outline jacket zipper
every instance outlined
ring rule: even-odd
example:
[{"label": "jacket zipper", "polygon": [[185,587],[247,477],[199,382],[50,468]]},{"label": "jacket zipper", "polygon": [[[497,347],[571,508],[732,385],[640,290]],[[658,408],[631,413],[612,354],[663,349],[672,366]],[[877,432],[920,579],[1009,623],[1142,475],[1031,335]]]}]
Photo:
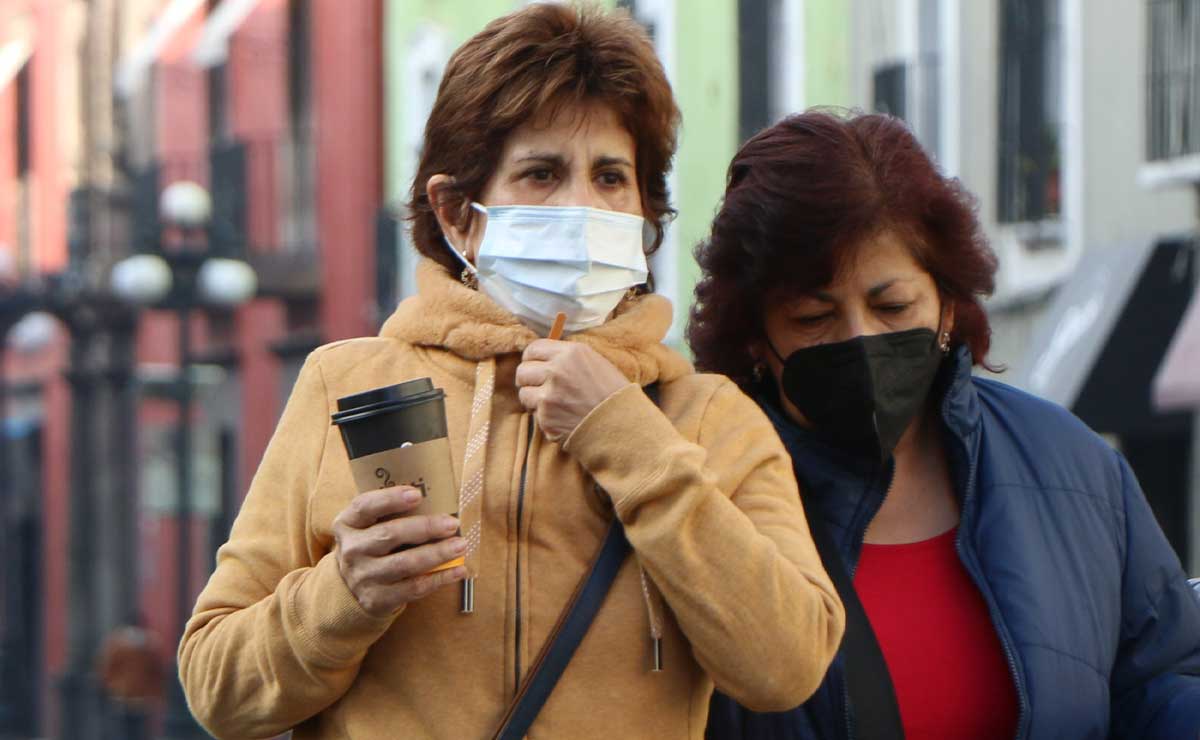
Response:
[{"label": "jacket zipper", "polygon": [[[996,628],[1010,672],[1017,690],[1019,709],[1016,738],[1018,740],[1024,736],[1028,707],[1026,692],[1017,664],[1011,636],[993,596],[983,577],[982,570],[972,549],[968,547],[963,535],[968,514],[966,504],[970,500],[975,481],[976,461],[971,455],[965,441],[958,434],[954,435],[960,449],[961,456],[968,462],[968,475],[963,497],[963,508],[956,540],[956,548],[960,558],[976,586],[987,603],[990,616]],[[947,411],[949,394],[943,404],[943,417],[948,425]]]},{"label": "jacket zipper", "polygon": [[529,461],[532,451],[533,432],[534,428],[530,415],[526,414],[524,420],[526,427],[526,448],[521,470],[518,493],[517,506],[516,541],[516,577],[514,667],[514,695],[520,691],[521,681],[521,661],[520,656],[521,634],[521,575],[522,569],[521,546],[521,529],[523,517],[523,509],[527,475]]},{"label": "jacket zipper", "polygon": [[[888,480],[883,497],[880,502],[865,520],[863,526],[856,530],[852,544],[857,547],[859,553],[849,565],[848,571],[852,589],[853,582],[861,552],[862,544],[865,540],[865,532],[890,493],[894,482],[894,461],[890,461],[885,469],[885,474]],[[847,740],[852,740],[856,737],[854,729],[854,720],[850,703],[848,688],[843,669],[842,690],[845,724],[847,732]]]}]

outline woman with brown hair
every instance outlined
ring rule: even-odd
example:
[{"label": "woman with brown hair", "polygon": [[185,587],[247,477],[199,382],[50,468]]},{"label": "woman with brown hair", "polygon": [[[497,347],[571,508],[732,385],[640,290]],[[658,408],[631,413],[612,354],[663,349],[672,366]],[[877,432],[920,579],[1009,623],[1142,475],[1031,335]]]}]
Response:
[{"label": "woman with brown hair", "polygon": [[[673,315],[667,300],[647,292],[646,256],[658,245],[669,212],[666,176],[675,145],[678,109],[647,37],[627,16],[539,3],[495,21],[461,47],[450,60],[429,120],[411,201],[414,241],[423,256],[418,295],[403,302],[376,337],[323,346],[310,356],[179,649],[180,671],[191,706],[206,728],[223,737],[266,737],[294,727],[296,738],[488,737],[540,667],[537,657],[616,517],[633,549],[530,733],[539,737],[701,738],[714,680],[749,707],[784,710],[815,689],[840,639],[843,614],[808,534],[785,452],[761,411],[726,378],[694,375],[686,361],[661,343]],[[347,455],[329,420],[338,397],[422,376],[444,390],[451,455],[460,489],[458,518],[411,515],[418,491],[399,486],[357,495]],[[556,319],[566,323],[564,340],[545,339]],[[462,556],[466,564],[430,574],[431,567]],[[464,615],[455,581],[468,583]]]},{"label": "woman with brown hair", "polygon": [[688,335],[700,368],[725,373],[759,401],[790,451],[814,538],[847,609],[847,637],[815,697],[792,711],[770,715],[747,710],[728,697],[715,697],[707,737],[844,740],[855,738],[961,739],[1190,738],[1200,737],[1200,608],[1125,459],[1064,409],[970,372],[986,360],[990,330],[980,299],[991,291],[996,263],[976,220],[973,201],[957,180],[942,177],[901,120],[879,115],[837,116],[817,110],[785,119],[746,142],[730,165],[726,194],[707,241],[696,250],[702,273]]}]

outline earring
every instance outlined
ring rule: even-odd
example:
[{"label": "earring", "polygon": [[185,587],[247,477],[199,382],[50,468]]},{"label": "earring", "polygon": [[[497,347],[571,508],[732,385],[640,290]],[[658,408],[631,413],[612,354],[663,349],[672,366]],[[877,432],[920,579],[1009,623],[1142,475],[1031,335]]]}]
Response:
[{"label": "earring", "polygon": [[950,333],[947,331],[943,331],[940,337],[939,346],[940,351],[944,354],[948,354],[950,347]]},{"label": "earring", "polygon": [[752,374],[753,380],[757,383],[761,382],[765,374],[765,365],[760,361],[755,364],[752,369]]},{"label": "earring", "polygon": [[478,289],[478,281],[476,275],[465,266],[460,274],[460,280],[464,286],[473,290]]}]

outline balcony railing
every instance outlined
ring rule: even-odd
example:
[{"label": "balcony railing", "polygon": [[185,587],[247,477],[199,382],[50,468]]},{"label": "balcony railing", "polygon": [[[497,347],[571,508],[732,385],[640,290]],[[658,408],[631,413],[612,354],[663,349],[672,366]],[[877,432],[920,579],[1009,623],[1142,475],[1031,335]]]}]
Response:
[{"label": "balcony railing", "polygon": [[160,192],[169,183],[183,179],[195,181],[209,189],[213,201],[212,234],[215,250],[243,254],[258,270],[261,292],[266,295],[309,294],[317,288],[318,233],[316,219],[315,157],[312,134],[306,129],[294,133],[220,141],[212,146],[207,157],[176,160],[161,159],[135,175],[132,185],[133,225],[136,243],[144,247],[155,242],[161,232],[156,206]]},{"label": "balcony railing", "polygon": [[1148,0],[1147,91],[1147,156],[1150,161],[1166,160],[1200,153],[1200,0]]},{"label": "balcony railing", "polygon": [[297,256],[314,257],[317,251],[315,155],[310,130],[298,130],[278,137],[245,138],[237,146],[242,148],[244,161],[233,165],[242,167],[244,188],[252,200],[252,205],[246,209],[246,235],[248,248],[254,252],[280,252]]}]

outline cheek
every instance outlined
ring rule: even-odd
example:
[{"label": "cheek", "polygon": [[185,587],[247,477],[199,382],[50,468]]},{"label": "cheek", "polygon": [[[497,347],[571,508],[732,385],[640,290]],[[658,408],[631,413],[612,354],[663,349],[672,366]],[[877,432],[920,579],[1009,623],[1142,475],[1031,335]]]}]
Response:
[{"label": "cheek", "polygon": [[918,316],[913,317],[911,328],[928,328],[937,332],[941,328],[948,328],[942,325],[942,320],[940,302],[935,299],[922,302]]},{"label": "cheek", "polygon": [[636,187],[627,187],[600,193],[607,209],[638,216],[645,216],[640,197]]}]

